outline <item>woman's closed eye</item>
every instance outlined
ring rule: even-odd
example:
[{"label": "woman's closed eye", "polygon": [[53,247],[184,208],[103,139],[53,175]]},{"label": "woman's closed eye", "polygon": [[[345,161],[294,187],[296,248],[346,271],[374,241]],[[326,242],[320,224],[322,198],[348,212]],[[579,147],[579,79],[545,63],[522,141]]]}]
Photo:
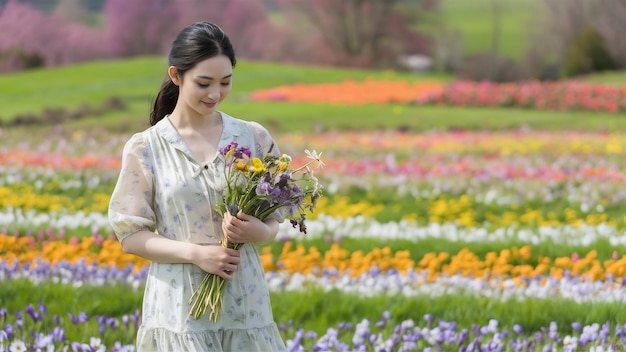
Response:
[{"label": "woman's closed eye", "polygon": [[[206,88],[210,86],[210,84],[206,84],[198,83],[196,84],[201,88]],[[230,82],[223,82],[222,81],[221,86],[225,86],[225,87],[230,85]]]}]

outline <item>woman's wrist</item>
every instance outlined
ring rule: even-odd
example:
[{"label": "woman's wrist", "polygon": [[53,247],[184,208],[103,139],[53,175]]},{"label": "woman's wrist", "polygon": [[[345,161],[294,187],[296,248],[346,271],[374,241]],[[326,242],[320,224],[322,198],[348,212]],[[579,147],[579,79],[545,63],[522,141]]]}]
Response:
[{"label": "woman's wrist", "polygon": [[270,242],[274,239],[277,234],[278,230],[278,223],[275,219],[270,219],[263,222],[265,226],[266,232],[265,230],[264,236],[256,241],[256,244],[264,244]]},{"label": "woman's wrist", "polygon": [[196,261],[199,256],[199,249],[200,245],[192,243],[188,243],[187,249],[184,254],[184,258],[187,263],[196,264]]}]

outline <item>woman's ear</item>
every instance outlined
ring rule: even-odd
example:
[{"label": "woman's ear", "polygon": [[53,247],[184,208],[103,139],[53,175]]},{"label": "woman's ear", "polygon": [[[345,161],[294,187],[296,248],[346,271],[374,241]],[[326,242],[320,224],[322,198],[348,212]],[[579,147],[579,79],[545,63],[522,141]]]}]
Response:
[{"label": "woman's ear", "polygon": [[180,76],[176,67],[174,66],[170,66],[168,69],[168,75],[172,81],[175,85],[180,86],[181,80]]}]

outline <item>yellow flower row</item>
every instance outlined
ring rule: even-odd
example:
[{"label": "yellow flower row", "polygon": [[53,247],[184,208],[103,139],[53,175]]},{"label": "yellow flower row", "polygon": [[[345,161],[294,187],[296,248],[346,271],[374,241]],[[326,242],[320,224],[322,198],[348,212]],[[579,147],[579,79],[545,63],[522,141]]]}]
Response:
[{"label": "yellow flower row", "polygon": [[552,154],[593,154],[618,155],[626,151],[626,140],[624,132],[600,133],[595,133],[552,131],[534,131],[530,133],[521,133],[517,131],[478,132],[466,131],[460,134],[447,132],[416,134],[382,132],[378,131],[372,132],[339,132],[310,134],[302,133],[291,133],[280,137],[280,144],[298,149],[303,147],[321,149],[331,152],[340,150],[342,154],[354,151],[363,152],[369,154],[373,151],[381,151],[398,152],[416,150],[433,153],[496,153],[500,155],[543,155],[547,153]]},{"label": "yellow flower row", "polygon": [[86,213],[95,212],[106,212],[110,198],[110,193],[94,192],[86,196],[80,197],[72,197],[58,194],[50,193],[45,189],[38,191],[31,185],[26,183],[9,186],[0,186],[0,209],[11,207],[15,209],[21,209],[25,212],[32,210],[41,211],[57,211],[66,210],[70,212],[75,212],[82,211]]},{"label": "yellow flower row", "polygon": [[[457,198],[441,198],[425,203],[421,200],[416,200],[414,211],[404,215],[404,220],[419,221],[426,223],[454,223],[460,226],[471,227],[478,226],[484,219],[494,226],[507,227],[514,225],[557,226],[562,225],[594,225],[605,223],[616,226],[624,223],[625,219],[614,219],[603,213],[580,214],[575,210],[568,208],[562,210],[562,214],[558,214],[554,211],[546,214],[540,210],[530,208],[518,209],[513,205],[510,209],[498,214],[487,212],[483,214],[478,214],[473,200],[468,195],[463,195]],[[11,186],[0,186],[0,209],[10,207],[16,209],[21,209],[25,212],[32,210],[41,211],[55,211],[82,212],[86,213],[95,212],[106,213],[110,197],[110,193],[95,192],[87,194],[81,197],[73,197],[56,194],[46,193],[46,189],[38,191],[30,184],[18,184]],[[376,196],[368,195],[367,199],[355,202],[344,196],[333,197],[332,203],[328,197],[319,198],[315,214],[309,217],[314,219],[316,214],[329,214],[341,218],[348,218],[356,216],[374,217],[384,210],[384,206],[377,203]],[[398,209],[399,214],[407,211]],[[421,212],[427,213],[420,217]]]},{"label": "yellow flower row", "polygon": [[[306,248],[301,244],[295,245],[291,242],[287,242],[276,259],[268,247],[262,248],[261,258],[265,271],[282,271],[290,273],[314,274],[321,275],[321,271],[325,269],[337,270],[341,274],[357,276],[367,272],[375,265],[383,271],[394,269],[404,274],[409,270],[427,271],[427,280],[432,281],[443,275],[458,275],[487,279],[502,277],[513,278],[521,286],[523,278],[548,275],[560,279],[569,271],[571,275],[578,275],[583,280],[606,279],[609,274],[616,279],[626,278],[626,257],[600,261],[595,250],[580,258],[560,257],[553,259],[540,255],[535,265],[530,264],[531,250],[528,246],[504,249],[499,252],[490,252],[482,259],[468,249],[464,249],[453,255],[446,252],[425,254],[417,263],[412,259],[408,250],[394,252],[388,247],[374,249],[368,253],[358,250],[351,253],[337,244],[333,244],[329,250],[322,254],[317,247]],[[6,261],[10,264],[18,263],[36,265],[40,259],[54,265],[64,260],[74,264],[83,259],[88,265],[125,267],[133,264],[136,272],[150,263],[142,258],[124,253],[116,238],[103,239],[99,244],[94,238],[85,238],[81,240],[73,240],[68,243],[63,241],[49,241],[38,243],[31,237],[18,237],[0,234],[0,261]]]},{"label": "yellow flower row", "polygon": [[412,260],[408,250],[398,251],[392,254],[390,248],[375,249],[368,253],[357,251],[351,253],[334,243],[329,250],[323,254],[314,246],[307,250],[301,243],[294,247],[291,242],[287,242],[278,258],[274,258],[268,247],[264,248],[261,256],[265,270],[284,271],[289,273],[316,274],[320,275],[321,269],[337,269],[341,275],[347,273],[352,276],[358,276],[369,271],[375,265],[383,271],[393,268],[404,274],[411,269],[419,271],[426,270],[428,282],[433,282],[442,275],[459,275],[485,279],[492,279],[505,277],[514,279],[517,285],[522,285],[524,278],[549,275],[558,279],[563,278],[566,272],[573,276],[578,276],[583,280],[594,280],[605,279],[610,275],[615,279],[626,278],[626,255],[619,259],[598,260],[596,251],[592,251],[582,258],[559,257],[553,260],[549,257],[539,256],[537,265],[530,265],[531,251],[529,246],[504,249],[499,252],[489,252],[483,260],[467,248],[454,255],[445,252],[437,253],[427,253],[417,264]]},{"label": "yellow flower row", "polygon": [[[415,205],[415,212],[403,215],[403,219],[409,221],[422,221],[426,223],[452,223],[466,227],[477,227],[484,219],[493,226],[504,227],[509,227],[513,225],[554,226],[571,225],[575,226],[586,225],[596,225],[605,223],[615,226],[619,224],[623,224],[626,219],[614,219],[603,213],[578,214],[576,210],[569,208],[564,209],[562,216],[553,211],[546,214],[540,210],[530,208],[520,209],[516,206],[512,206],[510,210],[497,214],[488,211],[482,216],[477,213],[475,205],[470,197],[465,194],[457,198],[443,198],[432,201],[425,205],[419,200]],[[348,197],[336,197],[332,203],[328,203],[328,198],[322,198],[318,201],[317,214],[332,214],[337,217],[345,219],[359,215],[372,218],[384,210],[383,204],[373,204],[365,200],[357,202],[351,202]],[[425,207],[426,216],[419,216],[420,207]],[[398,207],[398,214],[404,211]]]}]

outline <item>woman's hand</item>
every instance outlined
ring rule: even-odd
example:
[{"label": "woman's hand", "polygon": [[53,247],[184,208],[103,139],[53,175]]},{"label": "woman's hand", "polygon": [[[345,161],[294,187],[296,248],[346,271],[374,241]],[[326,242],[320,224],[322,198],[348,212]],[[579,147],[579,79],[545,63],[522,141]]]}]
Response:
[{"label": "woman's hand", "polygon": [[255,217],[245,214],[240,211],[236,217],[225,211],[222,227],[223,232],[227,240],[232,243],[247,243],[245,242],[262,243],[269,242],[276,234],[278,230],[278,223],[274,220],[269,220],[267,224]]},{"label": "woman's hand", "polygon": [[231,280],[240,262],[240,252],[237,250],[223,247],[219,245],[198,245],[195,250],[193,263],[206,272],[218,275],[219,276],[226,280]]},{"label": "woman's hand", "polygon": [[139,231],[123,239],[122,244],[123,252],[134,254],[155,262],[164,263],[190,263],[196,265],[206,272],[212,273],[218,275],[227,280],[231,280],[240,262],[240,253],[238,250],[221,247],[220,245],[202,245],[169,239],[150,231]]}]

